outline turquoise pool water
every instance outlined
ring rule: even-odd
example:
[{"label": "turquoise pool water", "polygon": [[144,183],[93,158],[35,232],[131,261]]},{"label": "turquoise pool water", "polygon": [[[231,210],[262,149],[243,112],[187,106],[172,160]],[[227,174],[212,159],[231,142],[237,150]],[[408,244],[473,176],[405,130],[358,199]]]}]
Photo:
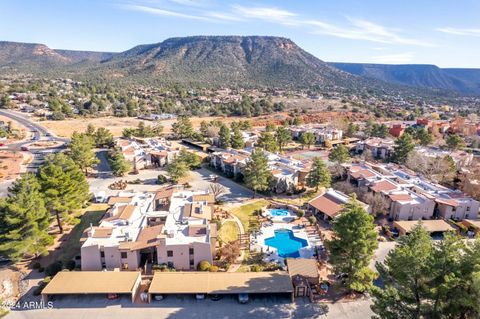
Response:
[{"label": "turquoise pool water", "polygon": [[269,209],[269,214],[273,217],[286,217],[290,215],[290,213],[288,209]]},{"label": "turquoise pool water", "polygon": [[264,240],[266,245],[277,249],[279,256],[284,258],[291,257],[295,258],[300,256],[298,251],[303,247],[308,246],[307,240],[295,237],[292,231],[287,229],[279,229],[274,231],[274,237],[271,237]]}]

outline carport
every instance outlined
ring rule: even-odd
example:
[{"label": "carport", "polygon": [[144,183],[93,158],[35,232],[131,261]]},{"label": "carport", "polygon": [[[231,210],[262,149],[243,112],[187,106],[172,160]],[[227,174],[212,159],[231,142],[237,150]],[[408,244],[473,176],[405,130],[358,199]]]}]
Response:
[{"label": "carport", "polygon": [[288,294],[293,301],[293,286],[288,272],[247,272],[243,273],[213,272],[156,272],[149,289],[149,301],[154,295],[161,294],[238,294],[242,293],[253,294]]},{"label": "carport", "polygon": [[99,271],[75,271],[69,272],[63,271],[58,273],[42,291],[42,300],[47,303],[49,296],[62,295],[85,295],[102,294],[106,295],[111,294],[126,295],[130,295],[133,303],[138,292],[141,282],[141,272]]},{"label": "carport", "polygon": [[455,228],[450,225],[450,224],[443,220],[423,220],[415,221],[394,221],[393,226],[399,231],[399,235],[403,236],[409,234],[416,226],[420,224],[431,236],[439,234],[443,234],[446,232],[454,232]]}]

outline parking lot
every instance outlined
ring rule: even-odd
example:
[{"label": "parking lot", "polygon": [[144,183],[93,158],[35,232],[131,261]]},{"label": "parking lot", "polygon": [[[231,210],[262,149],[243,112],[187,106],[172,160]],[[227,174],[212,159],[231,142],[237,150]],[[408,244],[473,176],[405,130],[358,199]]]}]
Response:
[{"label": "parking lot", "polygon": [[223,318],[227,319],[244,318],[318,318],[357,319],[370,318],[372,313],[369,307],[370,302],[366,300],[344,303],[327,304],[323,305],[310,303],[307,299],[298,298],[295,303],[290,303],[289,298],[262,296],[254,297],[246,304],[239,304],[235,296],[227,296],[218,301],[207,300],[197,300],[192,296],[169,296],[161,301],[154,301],[150,304],[142,305],[132,304],[128,296],[115,300],[109,300],[105,297],[99,296],[74,296],[57,298],[52,300],[53,309],[30,309],[21,305],[11,311],[7,318],[57,319],[73,318],[77,319],[130,318],[193,318],[214,319]]}]

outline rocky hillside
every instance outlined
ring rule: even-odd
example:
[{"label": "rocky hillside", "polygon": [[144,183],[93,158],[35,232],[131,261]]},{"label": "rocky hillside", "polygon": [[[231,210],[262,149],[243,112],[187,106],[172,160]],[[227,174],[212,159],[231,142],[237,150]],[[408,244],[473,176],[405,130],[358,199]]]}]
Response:
[{"label": "rocky hillside", "polygon": [[332,66],[355,75],[380,80],[384,82],[410,86],[419,88],[430,88],[454,91],[471,94],[480,94],[480,69],[443,69],[433,65],[397,65],[375,64],[349,63],[328,63]]}]

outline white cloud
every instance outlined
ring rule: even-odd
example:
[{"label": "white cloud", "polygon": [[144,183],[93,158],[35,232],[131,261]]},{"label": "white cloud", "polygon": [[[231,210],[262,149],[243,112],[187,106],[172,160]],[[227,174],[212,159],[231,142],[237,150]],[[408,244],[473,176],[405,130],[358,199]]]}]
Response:
[{"label": "white cloud", "polygon": [[373,56],[372,61],[373,63],[390,64],[406,64],[412,62],[415,55],[411,52],[407,52],[405,53],[392,54],[377,56]]},{"label": "white cloud", "polygon": [[411,38],[402,37],[393,30],[366,20],[349,18],[350,26],[339,26],[321,21],[317,20],[309,20],[304,23],[313,27],[312,33],[317,34],[323,34],[343,38],[359,40],[363,40],[380,43],[389,44],[397,44],[423,46],[434,46],[431,43]]},{"label": "white cloud", "polygon": [[232,6],[233,11],[239,14],[244,17],[249,18],[259,19],[271,22],[274,22],[289,25],[295,25],[299,23],[294,19],[298,14],[282,9],[271,7],[246,7],[238,5]]},{"label": "white cloud", "polygon": [[436,29],[437,31],[445,33],[454,35],[471,36],[480,36],[480,28],[456,28],[448,27],[444,27],[442,28],[438,28]]},{"label": "white cloud", "polygon": [[209,17],[221,20],[228,21],[245,21],[245,19],[241,18],[241,17],[226,13],[221,12],[217,12],[211,11],[213,12],[206,12],[205,14]]},{"label": "white cloud", "polygon": [[159,8],[140,5],[124,5],[123,8],[130,10],[148,13],[150,14],[162,16],[176,17],[188,19],[197,20],[210,21],[210,19],[206,17],[203,16],[186,14],[178,12]]}]

